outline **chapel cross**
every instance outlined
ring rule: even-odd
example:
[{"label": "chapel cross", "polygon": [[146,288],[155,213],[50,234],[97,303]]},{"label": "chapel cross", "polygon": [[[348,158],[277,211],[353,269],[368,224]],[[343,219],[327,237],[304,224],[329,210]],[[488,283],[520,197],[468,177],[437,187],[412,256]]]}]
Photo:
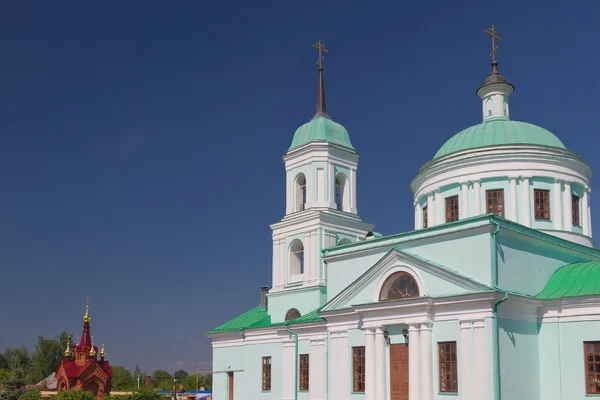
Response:
[{"label": "chapel cross", "polygon": [[311,46],[319,50],[319,60],[315,63],[318,64],[319,64],[319,69],[322,69],[322,62],[324,59],[324,55],[323,57],[322,52],[328,53],[328,50],[326,49],[324,44],[319,40],[314,44]]},{"label": "chapel cross", "polygon": [[498,48],[495,43],[495,39],[502,41],[501,37],[498,36],[498,31],[496,31],[494,25],[492,25],[492,27],[485,30],[485,33],[492,37],[492,51],[490,55],[493,59],[494,62],[495,60],[495,55]]}]

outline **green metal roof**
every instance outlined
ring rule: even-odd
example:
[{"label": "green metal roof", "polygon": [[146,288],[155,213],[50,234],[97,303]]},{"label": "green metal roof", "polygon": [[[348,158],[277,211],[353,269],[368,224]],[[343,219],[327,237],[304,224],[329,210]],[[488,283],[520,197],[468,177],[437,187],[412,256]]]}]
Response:
[{"label": "green metal roof", "polygon": [[524,122],[514,121],[504,118],[500,118],[485,121],[481,123],[470,127],[460,132],[448,140],[438,151],[433,159],[459,151],[469,149],[496,145],[519,144],[529,144],[555,147],[566,149],[563,143],[554,134],[547,130],[538,126]]},{"label": "green metal roof", "polygon": [[572,297],[592,295],[600,295],[600,261],[591,261],[587,262],[580,262],[566,265],[558,269],[550,278],[544,289],[535,297],[545,300],[556,299],[566,297]]},{"label": "green metal roof", "polygon": [[[277,323],[271,323],[271,318],[266,310],[261,310],[260,305],[259,305],[223,324],[207,332],[207,334],[212,334],[225,332],[236,331],[243,329],[261,328],[265,327],[283,325],[283,322]],[[289,322],[290,325],[302,323],[323,321],[323,319],[318,316],[319,308]]]},{"label": "green metal roof", "polygon": [[307,123],[299,127],[295,132],[292,143],[289,150],[313,141],[326,141],[342,145],[354,149],[350,141],[349,135],[346,129],[341,125],[326,117],[320,116],[313,119]]}]

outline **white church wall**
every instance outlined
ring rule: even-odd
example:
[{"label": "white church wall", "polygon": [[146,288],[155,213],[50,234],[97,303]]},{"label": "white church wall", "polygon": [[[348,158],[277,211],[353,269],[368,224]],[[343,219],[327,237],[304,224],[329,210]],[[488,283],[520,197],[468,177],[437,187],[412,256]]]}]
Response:
[{"label": "white church wall", "polygon": [[[213,348],[213,370],[220,371],[229,370],[234,371],[234,400],[277,399],[282,399],[282,382],[284,370],[282,355],[282,343],[271,343],[263,344]],[[213,400],[228,400],[229,381],[228,374],[219,372],[213,375]],[[262,391],[262,357],[271,356],[271,391]]]}]

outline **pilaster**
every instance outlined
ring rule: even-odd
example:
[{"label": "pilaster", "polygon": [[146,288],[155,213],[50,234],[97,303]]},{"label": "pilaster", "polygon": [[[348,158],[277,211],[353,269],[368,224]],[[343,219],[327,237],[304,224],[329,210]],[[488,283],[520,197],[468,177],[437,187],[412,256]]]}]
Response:
[{"label": "pilaster", "polygon": [[510,194],[509,192],[510,200],[510,220],[518,223],[518,206],[517,183],[517,177],[509,177],[509,188]]},{"label": "pilaster", "polygon": [[482,214],[481,207],[481,185],[480,181],[476,180],[477,181],[473,181],[473,186],[474,208],[474,216],[477,216]]},{"label": "pilaster", "polygon": [[375,389],[375,334],[374,329],[369,328],[365,330],[365,400],[376,400]]},{"label": "pilaster", "polygon": [[571,183],[567,181],[564,182],[563,197],[563,224],[564,230],[571,232],[573,230],[572,211],[572,200]]},{"label": "pilaster", "polygon": [[532,227],[531,212],[530,177],[521,177],[521,211],[521,219],[520,223],[525,226]]},{"label": "pilaster", "polygon": [[421,376],[420,361],[420,340],[419,324],[411,324],[409,327],[409,399],[421,399],[421,381],[420,374]]},{"label": "pilaster", "polygon": [[[295,347],[295,341],[290,340],[283,343],[283,351],[282,369],[291,372],[295,371],[296,366]],[[283,400],[294,400],[295,382],[295,373],[289,373],[287,374],[283,374],[282,383],[282,396]]]},{"label": "pilaster", "polygon": [[461,344],[458,356],[458,367],[460,368],[458,377],[459,387],[459,391],[462,400],[473,400],[473,389],[472,358],[471,347],[472,349],[471,328],[471,321],[460,321],[460,342]]},{"label": "pilaster", "polygon": [[555,179],[553,190],[553,211],[552,209],[553,214],[552,218],[554,221],[554,228],[557,230],[563,230],[563,217],[562,194],[562,180]]},{"label": "pilaster", "polygon": [[420,337],[420,356],[421,370],[421,399],[426,400],[433,400],[433,388],[432,343],[432,331],[431,324],[421,324],[419,333]]},{"label": "pilaster", "polygon": [[473,321],[473,343],[474,365],[473,369],[474,371],[474,399],[485,399],[487,391],[486,382],[485,348],[484,341],[484,331],[485,327],[484,320]]},{"label": "pilaster", "polygon": [[383,328],[376,328],[375,333],[375,358],[376,362],[375,369],[375,400],[386,400],[387,396],[386,373],[387,375],[386,360],[386,345],[383,332]]},{"label": "pilaster", "polygon": [[446,219],[445,218],[445,213],[443,209],[443,202],[441,198],[440,190],[439,189],[434,192],[435,193],[435,197],[436,215],[435,217],[436,225],[440,225],[445,223]]},{"label": "pilaster", "polygon": [[587,236],[592,236],[590,235],[589,216],[589,188],[585,186],[582,200],[581,209],[580,214],[581,212],[581,222],[583,234]]},{"label": "pilaster", "polygon": [[436,226],[435,225],[436,221],[435,220],[436,216],[436,212],[435,199],[434,193],[429,193],[428,196],[428,205],[427,203],[428,211],[428,219],[427,223],[428,227]]},{"label": "pilaster", "polygon": [[469,196],[468,185],[466,182],[461,184],[461,193],[460,200],[461,206],[460,210],[459,219],[463,219],[468,217],[469,213]]}]

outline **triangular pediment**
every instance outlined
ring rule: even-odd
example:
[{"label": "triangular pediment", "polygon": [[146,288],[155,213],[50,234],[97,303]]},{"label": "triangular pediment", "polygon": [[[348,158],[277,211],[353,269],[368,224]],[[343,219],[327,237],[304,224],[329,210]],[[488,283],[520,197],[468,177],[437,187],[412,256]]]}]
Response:
[{"label": "triangular pediment", "polygon": [[392,249],[362,275],[326,304],[321,311],[329,311],[347,308],[354,305],[370,303],[378,301],[379,290],[386,277],[397,271],[404,271],[410,274],[415,278],[419,285],[420,296],[431,297],[439,297],[467,293],[471,293],[491,290],[492,288],[445,267],[404,251]]}]

